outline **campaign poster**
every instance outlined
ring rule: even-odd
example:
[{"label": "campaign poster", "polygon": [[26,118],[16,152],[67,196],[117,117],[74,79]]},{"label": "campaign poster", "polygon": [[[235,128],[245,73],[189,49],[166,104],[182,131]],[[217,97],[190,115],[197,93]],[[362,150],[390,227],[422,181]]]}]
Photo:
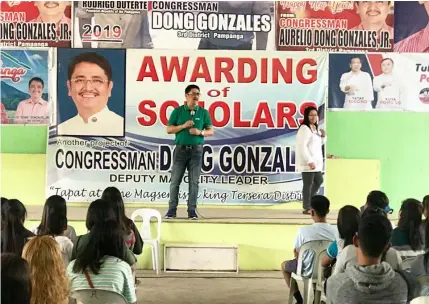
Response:
[{"label": "campaign poster", "polygon": [[396,10],[395,15],[395,40],[394,51],[397,52],[424,53],[429,53],[429,1],[396,1],[395,6]]},{"label": "campaign poster", "polygon": [[394,10],[393,1],[277,1],[276,20],[276,42],[277,50],[296,51],[331,51],[346,52],[352,50],[384,52],[390,52],[393,48],[393,32]]},{"label": "campaign poster", "polygon": [[274,12],[275,8],[274,1],[141,1],[80,1],[75,3],[75,20],[77,25],[75,28],[74,47],[132,48],[159,49],[204,49],[227,50],[275,50],[274,37]]},{"label": "campaign poster", "polygon": [[51,50],[23,50],[1,49],[0,54],[1,106],[1,124],[31,125],[49,125],[50,97],[50,77],[49,72],[52,67],[49,59]]},{"label": "campaign poster", "polygon": [[29,47],[71,47],[72,27],[71,21],[72,11],[70,1],[1,1],[0,5],[0,47],[16,47],[20,48]]},{"label": "campaign poster", "polygon": [[125,97],[125,50],[107,50],[101,49],[96,52],[89,49],[57,49],[57,95],[53,119],[57,136],[99,136],[124,137]]},{"label": "campaign poster", "polygon": [[[233,52],[221,51],[176,51],[128,49],[126,53],[126,138],[65,138],[51,137],[48,148],[48,195],[61,194],[69,201],[88,201],[100,196],[105,187],[114,185],[123,192],[125,202],[167,203],[169,199],[170,175],[173,163],[174,135],[166,132],[168,121],[173,109],[185,104],[185,89],[190,83],[200,86],[199,106],[207,109],[214,127],[214,136],[206,138],[203,150],[203,158],[198,199],[198,204],[275,204],[300,200],[302,195],[302,182],[300,173],[295,172],[295,144],[297,131],[302,120],[304,109],[310,105],[318,107],[321,129],[325,124],[324,99],[327,86],[327,67],[328,59],[326,53],[310,52],[293,52],[289,53],[242,51]],[[188,197],[189,178],[185,173],[179,195],[180,202],[185,202]]]},{"label": "campaign poster", "polygon": [[366,111],[409,111],[424,112],[428,111],[429,79],[428,69],[429,63],[429,54],[370,53],[356,53],[352,54],[329,54],[329,83],[328,104],[329,110]]}]

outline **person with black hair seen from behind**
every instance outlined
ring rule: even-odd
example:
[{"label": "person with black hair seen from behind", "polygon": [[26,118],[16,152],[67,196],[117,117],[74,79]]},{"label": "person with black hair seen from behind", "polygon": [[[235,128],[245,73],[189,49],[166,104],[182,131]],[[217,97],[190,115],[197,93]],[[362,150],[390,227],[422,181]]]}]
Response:
[{"label": "person with black hair seen from behind", "polygon": [[339,210],[337,221],[337,225],[339,234],[339,239],[331,243],[326,252],[326,256],[323,257],[322,262],[322,267],[328,267],[332,265],[336,259],[343,249],[348,246],[353,244],[353,238],[357,232],[361,217],[360,211],[355,207],[350,205],[346,205]]},{"label": "person with black hair seen from behind", "polygon": [[[353,244],[344,247],[342,251],[337,256],[336,264],[334,269],[331,275],[342,273],[351,265],[357,265],[358,261],[358,253],[355,246]],[[390,242],[388,248],[382,256],[382,261],[386,262],[395,270],[399,270],[402,262],[401,258],[396,250],[390,247]],[[368,216],[373,215],[381,215],[387,218],[387,214],[383,209],[376,207],[367,207],[361,215],[361,219]]]},{"label": "person with black hair seen from behind", "polygon": [[420,202],[415,199],[406,199],[402,204],[399,213],[398,227],[393,230],[392,239],[392,245],[399,253],[402,259],[412,258],[424,253],[423,246],[423,242],[420,233],[420,227],[422,219],[422,207]]},{"label": "person with black hair seen from behind", "polygon": [[317,194],[323,182],[323,176],[322,172],[324,163],[322,147],[326,141],[326,132],[322,129],[319,130],[318,125],[318,113],[317,108],[311,106],[306,108],[305,107],[303,121],[299,128],[296,137],[296,148],[295,155],[296,171],[302,173],[303,188],[302,192],[303,202],[303,214],[310,214],[310,202],[312,197]]},{"label": "person with black hair seen from behind", "polygon": [[35,236],[31,231],[27,230],[24,226],[25,219],[27,215],[27,212],[25,206],[19,200],[15,199],[9,199],[11,200],[2,201],[1,208],[1,252],[13,253],[21,256],[23,248],[28,239]]},{"label": "person with black hair seen from behind", "polygon": [[[290,287],[291,279],[291,273],[297,273],[299,251],[301,246],[307,242],[311,241],[324,240],[333,241],[338,238],[338,231],[336,227],[327,223],[326,217],[329,212],[330,202],[326,197],[319,195],[311,197],[311,208],[310,213],[314,224],[300,227],[295,239],[294,252],[295,260],[286,261],[281,264],[281,269],[288,287]],[[303,254],[302,269],[302,275],[307,276],[311,275],[312,269],[311,261],[313,260],[313,252],[306,252]],[[303,301],[302,297],[299,291],[294,294],[294,296],[298,303],[302,303]]]},{"label": "person with black hair seen from behind", "polygon": [[[66,200],[62,197],[58,195],[51,195],[46,201],[43,210],[41,224],[31,229],[34,234],[39,235],[43,235],[54,234],[50,230],[48,226],[50,225],[54,225],[58,226],[58,223],[53,224],[50,217],[55,216],[56,219],[60,218],[66,221],[66,227],[64,231],[58,235],[64,236],[70,239],[75,244],[77,237],[75,230],[72,226],[68,225],[67,214],[67,209]],[[56,228],[56,234],[59,230],[59,228]]]},{"label": "person with black hair seen from behind", "polygon": [[138,229],[133,221],[126,216],[125,212],[125,208],[122,196],[120,191],[115,187],[107,187],[103,192],[101,198],[112,203],[116,207],[116,211],[118,215],[118,219],[122,230],[124,234],[126,243],[128,248],[132,250],[134,254],[139,255],[142,253],[143,247],[143,241]]},{"label": "person with black hair seen from behind", "polygon": [[423,217],[422,222],[420,228],[420,232],[423,242],[426,246],[426,248],[429,244],[427,244],[426,239],[426,226],[429,222],[429,195],[427,195],[423,198],[422,202],[423,208]]},{"label": "person with black hair seen from behind", "polygon": [[427,222],[425,226],[425,253],[417,256],[416,258],[411,265],[411,273],[418,277],[419,276],[428,276],[429,274],[429,222]]},{"label": "person with black hair seen from behind", "polygon": [[380,303],[401,304],[407,303],[408,297],[408,291],[407,282],[401,274],[394,271],[388,263],[381,261],[383,253],[389,248],[390,240],[392,233],[392,225],[384,215],[378,214],[363,217],[359,226],[358,232],[353,241],[357,251],[357,265],[351,265],[346,268],[345,272],[330,277],[327,282],[327,290],[326,294],[328,304],[333,303],[367,303],[376,304]]},{"label": "person with black hair seen from behind", "polygon": [[16,254],[8,253],[3,253],[1,256],[1,304],[30,304],[31,294],[32,289],[29,266],[26,260]]},{"label": "person with black hair seen from behind", "polygon": [[[106,215],[106,208],[111,208],[113,211],[113,219],[106,219],[112,225],[116,225],[120,226],[114,203],[104,200],[97,200],[90,204],[87,212],[86,223],[86,227],[89,232],[86,234],[78,237],[76,243],[73,248],[72,256],[72,260],[76,259],[82,254],[86,252],[88,246],[93,247],[97,245],[89,242],[95,242],[94,239],[100,238],[100,230],[95,226],[98,222],[101,217]],[[122,230],[120,230],[121,235],[124,246],[119,247],[121,251],[120,255],[120,259],[126,262],[132,267],[137,261],[136,257],[130,249],[126,245]],[[103,203],[109,206],[101,206],[102,202]],[[116,224],[110,222],[114,221]]]},{"label": "person with black hair seen from behind", "polygon": [[379,208],[383,210],[388,214],[390,214],[394,211],[389,205],[389,200],[387,196],[384,192],[378,190],[374,190],[369,193],[367,197],[366,204],[360,208],[361,213],[363,213],[366,208],[371,207],[375,208]]},{"label": "person with black hair seen from behind", "polygon": [[185,87],[185,93],[186,103],[174,109],[168,121],[167,134],[175,134],[175,147],[173,158],[173,166],[171,172],[171,180],[170,191],[169,208],[164,218],[171,219],[176,218],[177,214],[177,208],[179,201],[179,190],[186,168],[187,170],[189,179],[188,214],[188,218],[194,220],[198,219],[196,211],[200,177],[202,164],[203,146],[206,137],[213,136],[214,131],[209,112],[205,109],[199,106],[198,103],[200,96],[200,88],[196,85],[192,84]]},{"label": "person with black hair seen from behind", "polygon": [[87,221],[91,223],[91,230],[87,237],[85,246],[80,247],[81,249],[75,260],[70,263],[67,269],[67,273],[72,285],[72,290],[76,290],[89,287],[100,289],[109,290],[123,295],[128,303],[137,303],[136,294],[131,267],[124,261],[124,250],[128,250],[123,238],[123,232],[117,219],[117,215],[114,206],[107,201],[100,199],[91,203],[89,208]]}]

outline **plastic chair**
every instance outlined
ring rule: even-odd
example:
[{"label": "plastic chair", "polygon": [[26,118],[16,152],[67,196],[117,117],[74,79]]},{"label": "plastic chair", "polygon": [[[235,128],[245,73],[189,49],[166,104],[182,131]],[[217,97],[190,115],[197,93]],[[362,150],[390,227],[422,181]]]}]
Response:
[{"label": "plastic chair", "polygon": [[[161,230],[161,224],[162,218],[161,214],[158,210],[146,208],[144,209],[139,209],[134,211],[131,216],[132,221],[135,222],[135,219],[140,216],[143,220],[142,225],[140,231],[141,236],[145,244],[151,245],[152,258],[152,262],[153,268],[156,272],[156,274],[159,274],[159,258]],[[157,220],[157,234],[156,238],[152,238],[150,223],[152,217],[155,217]]]},{"label": "plastic chair", "polygon": [[409,303],[412,304],[429,304],[429,296],[425,296],[427,297],[419,297],[414,299]]},{"label": "plastic chair", "polygon": [[401,268],[401,270],[407,271],[409,272],[411,268],[411,264],[414,262],[415,258],[416,257],[410,257],[412,258],[407,258],[402,261],[400,266]]},{"label": "plastic chair", "polygon": [[[294,300],[294,293],[297,292],[296,286],[298,282],[302,282],[304,285],[304,291],[303,296],[304,304],[310,304],[312,299],[312,292],[314,289],[317,281],[318,275],[318,268],[319,260],[322,251],[326,250],[332,241],[325,240],[323,241],[311,241],[306,243],[302,245],[299,251],[297,273],[291,273],[291,285],[288,304],[292,304]],[[307,256],[309,254],[306,252],[313,252],[313,258],[311,263],[312,273],[311,277],[302,277],[302,264],[304,252]]]},{"label": "plastic chair", "polygon": [[76,304],[128,304],[127,300],[120,294],[113,291],[106,290],[93,288],[88,288],[86,289],[82,289],[76,290],[71,293],[71,298],[76,299]]},{"label": "plastic chair", "polygon": [[323,258],[326,254],[327,250],[326,249],[322,251],[321,251],[318,258],[317,283],[316,281],[315,299],[314,302],[315,304],[319,304],[322,302],[326,303],[326,296],[324,290],[324,285],[326,280],[324,279],[322,262]]}]

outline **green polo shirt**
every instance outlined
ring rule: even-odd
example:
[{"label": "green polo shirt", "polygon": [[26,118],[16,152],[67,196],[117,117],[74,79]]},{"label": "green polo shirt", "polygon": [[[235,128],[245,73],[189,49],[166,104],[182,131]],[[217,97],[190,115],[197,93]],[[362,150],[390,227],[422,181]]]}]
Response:
[{"label": "green polo shirt", "polygon": [[[207,110],[198,106],[194,107],[195,114],[191,117],[191,112],[186,104],[174,109],[169,119],[168,124],[170,126],[178,126],[183,124],[189,120],[193,120],[194,124],[194,128],[201,130],[201,131],[210,127],[212,127],[212,122],[209,114]],[[199,145],[204,144],[204,137],[202,136],[192,135],[189,133],[189,129],[184,129],[179,132],[175,134],[175,145]]]}]

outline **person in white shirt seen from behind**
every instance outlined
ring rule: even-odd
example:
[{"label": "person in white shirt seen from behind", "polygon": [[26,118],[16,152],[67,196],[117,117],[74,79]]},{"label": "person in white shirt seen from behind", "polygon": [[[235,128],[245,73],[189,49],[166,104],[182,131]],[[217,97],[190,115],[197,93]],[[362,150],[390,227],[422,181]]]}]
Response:
[{"label": "person in white shirt seen from behind", "polygon": [[113,86],[111,65],[106,58],[94,52],[80,53],[70,61],[68,68],[68,79],[67,83],[68,91],[68,95],[72,97],[78,111],[78,115],[62,123],[58,127],[58,135],[80,135],[103,136],[124,136],[124,118],[110,110],[107,105]]},{"label": "person in white shirt seen from behind", "polygon": [[360,57],[352,57],[350,61],[350,65],[351,71],[343,74],[340,80],[340,89],[346,94],[343,109],[359,110],[368,110],[372,109],[372,103],[374,96],[372,82],[370,74],[361,70],[362,65]]},{"label": "person in white shirt seen from behind", "polygon": [[376,109],[398,109],[402,108],[400,98],[400,84],[396,79],[393,74],[393,69],[394,63],[391,58],[384,58],[381,62],[381,68],[383,73],[375,77],[374,78],[374,83],[373,85],[374,91],[378,92],[378,95]]}]

